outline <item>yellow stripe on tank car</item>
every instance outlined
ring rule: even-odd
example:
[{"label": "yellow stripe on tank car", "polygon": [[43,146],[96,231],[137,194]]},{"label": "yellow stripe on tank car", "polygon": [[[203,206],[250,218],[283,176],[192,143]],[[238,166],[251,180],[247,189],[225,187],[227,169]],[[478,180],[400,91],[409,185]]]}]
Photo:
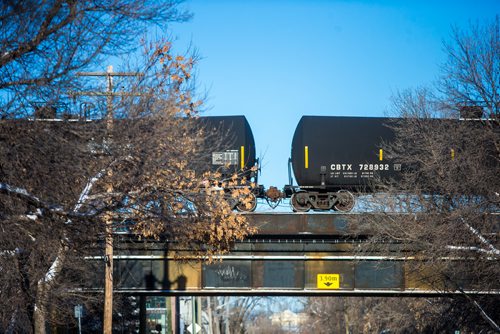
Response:
[{"label": "yellow stripe on tank car", "polygon": [[245,150],[244,146],[241,146],[240,149],[240,165],[241,169],[244,169],[245,163],[245,158],[244,153],[245,155]]},{"label": "yellow stripe on tank car", "polygon": [[379,160],[382,161],[383,161],[383,149],[380,149],[379,152]]},{"label": "yellow stripe on tank car", "polygon": [[304,149],[305,165],[305,169],[308,169],[309,167],[309,151],[308,146],[305,146]]}]

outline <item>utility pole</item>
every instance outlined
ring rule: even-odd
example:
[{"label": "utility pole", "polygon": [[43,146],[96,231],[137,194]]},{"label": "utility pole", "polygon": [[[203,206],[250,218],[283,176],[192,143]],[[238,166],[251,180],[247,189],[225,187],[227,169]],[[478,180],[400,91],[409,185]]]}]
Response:
[{"label": "utility pole", "polygon": [[[113,292],[113,226],[112,214],[108,212],[105,219],[106,228],[105,231],[105,269],[104,306],[103,329],[103,334],[112,334]],[[113,71],[113,66],[108,66],[107,73],[107,101],[106,124],[108,146],[111,146],[113,125],[113,96],[111,95],[113,91],[113,83],[111,74]],[[109,194],[113,192],[113,183],[111,182],[112,172],[111,168],[108,168],[107,174],[109,182],[107,182],[106,191]]]},{"label": "utility pole", "polygon": [[[106,334],[112,334],[113,295],[113,212],[108,212],[105,216],[105,276],[104,299],[103,333]],[[113,97],[118,96],[139,96],[142,94],[133,93],[113,92],[113,76],[140,76],[144,75],[140,73],[124,72],[113,72],[113,67],[109,65],[106,72],[79,72],[76,76],[91,76],[106,77],[107,87],[105,92],[76,92],[72,95],[87,96],[106,96],[106,129],[107,133],[106,140],[106,144],[111,148],[112,138],[112,133],[114,121],[114,116]],[[106,185],[106,193],[113,193],[113,185],[111,181],[113,174],[112,170],[108,168],[107,175],[109,181]]]}]

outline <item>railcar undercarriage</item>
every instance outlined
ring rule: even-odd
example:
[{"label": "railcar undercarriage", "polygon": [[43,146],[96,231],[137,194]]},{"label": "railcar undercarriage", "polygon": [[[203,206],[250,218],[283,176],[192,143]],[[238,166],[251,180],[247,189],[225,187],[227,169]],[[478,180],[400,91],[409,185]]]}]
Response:
[{"label": "railcar undercarriage", "polygon": [[353,194],[346,190],[340,190],[336,192],[329,192],[311,191],[302,190],[295,192],[291,195],[290,204],[294,212],[306,212],[311,209],[316,210],[333,210],[343,212],[347,212],[351,211],[355,204],[355,198]]}]

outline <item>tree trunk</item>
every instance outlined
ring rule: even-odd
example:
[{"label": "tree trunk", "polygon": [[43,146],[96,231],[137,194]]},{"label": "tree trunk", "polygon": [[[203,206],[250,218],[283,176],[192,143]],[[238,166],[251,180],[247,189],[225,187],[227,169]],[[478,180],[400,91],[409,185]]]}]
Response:
[{"label": "tree trunk", "polygon": [[46,284],[43,282],[38,282],[37,293],[33,319],[34,323],[33,325],[35,334],[46,334],[46,298],[47,294],[46,289]]},{"label": "tree trunk", "polygon": [[350,334],[349,318],[347,313],[347,309],[345,309],[344,312],[345,328],[345,332],[346,334]]}]

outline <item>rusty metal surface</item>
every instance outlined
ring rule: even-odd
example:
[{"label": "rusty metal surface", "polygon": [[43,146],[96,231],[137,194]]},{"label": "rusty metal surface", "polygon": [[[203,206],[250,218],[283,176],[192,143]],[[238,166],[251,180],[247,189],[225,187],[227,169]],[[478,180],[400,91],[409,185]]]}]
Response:
[{"label": "rusty metal surface", "polygon": [[351,261],[306,261],[305,282],[305,289],[317,290],[317,274],[340,274],[340,290],[352,290],[355,288],[354,273],[354,267],[355,263]]},{"label": "rusty metal surface", "polygon": [[303,289],[304,281],[304,262],[297,260],[285,261],[287,260],[277,260],[269,261],[255,260],[252,267],[253,273],[253,287],[256,289],[268,288],[266,289],[281,289],[285,288],[292,289]]},{"label": "rusty metal surface", "polygon": [[[179,249],[173,244],[157,241],[139,241],[125,236],[118,238],[115,250],[115,286],[117,292],[178,295],[187,294],[307,295],[363,295],[384,294],[391,295],[412,294],[429,294],[456,289],[435,273],[441,272],[420,259],[404,256],[407,246],[396,243],[371,246],[370,251],[360,252],[366,239],[351,237],[368,231],[371,224],[380,222],[388,216],[371,214],[263,214],[245,214],[252,224],[261,226],[259,232],[247,240],[236,244],[231,252],[215,259],[213,263],[204,262],[188,250]],[[479,273],[468,272],[468,264],[461,259],[448,258],[432,263],[460,267],[462,275],[455,280],[460,282],[463,289],[473,293],[485,293],[500,294],[500,282],[493,283],[488,291],[470,285],[470,277]],[[103,256],[97,254],[86,259],[95,263],[95,280],[86,283],[85,290],[102,290]],[[339,276],[339,285],[326,291],[318,282],[325,275]],[[408,216],[409,221],[415,217]]]},{"label": "rusty metal surface", "polygon": [[[359,214],[355,213],[348,214],[328,213],[250,213],[245,215],[252,226],[257,227],[258,231],[255,235],[305,235],[309,234],[326,235],[337,235],[341,236],[350,235],[372,235],[372,230],[371,226],[376,222],[379,222],[390,217],[386,214],[369,214],[363,213]],[[411,215],[407,219],[413,219]]]},{"label": "rusty metal surface", "polygon": [[[220,296],[224,295],[237,296],[360,296],[364,297],[371,296],[399,297],[403,296],[420,297],[427,297],[431,296],[438,297],[467,294],[468,295],[490,295],[500,296],[500,291],[496,290],[449,290],[449,291],[409,289],[401,291],[401,290],[380,289],[370,290],[317,290],[277,289],[226,289],[222,290],[216,289],[208,289],[197,291],[181,290],[159,291],[150,291],[138,289],[129,290],[124,289],[114,291],[117,293],[136,295],[161,296]],[[102,289],[93,289],[92,292],[102,292]]]},{"label": "rusty metal surface", "polygon": [[209,264],[204,264],[202,267],[202,288],[211,289],[245,288],[249,290],[252,286],[252,278],[251,261],[247,260],[241,261],[226,261]]},{"label": "rusty metal surface", "polygon": [[[240,213],[248,219],[250,225],[257,228],[257,232],[241,242],[235,243],[235,251],[252,250],[250,244],[267,243],[275,239],[280,239],[290,243],[301,241],[299,239],[310,240],[316,236],[319,243],[322,238],[339,239],[339,241],[372,236],[374,225],[383,224],[385,220],[403,220],[408,222],[409,226],[418,218],[410,214],[355,213],[340,214],[336,213]],[[168,240],[148,240],[144,243],[131,233],[126,233],[116,236],[120,241],[116,249],[123,249],[130,253],[138,254],[147,249],[152,254],[157,254],[169,249],[180,249],[177,245]],[[492,233],[488,236],[493,240],[499,237],[500,225],[500,215],[496,214],[485,215],[485,224]]]},{"label": "rusty metal surface", "polygon": [[[188,294],[238,293],[259,295],[266,294],[286,295],[301,294],[307,295],[322,294],[422,294],[455,290],[431,269],[419,262],[417,271],[414,264],[418,261],[389,260],[375,257],[333,256],[329,253],[315,253],[314,255],[292,256],[229,256],[223,261],[211,263],[175,261],[173,257],[168,258],[156,257],[149,259],[129,257],[130,258],[115,258],[115,287],[117,292],[179,295]],[[327,274],[340,275],[340,285],[334,290],[323,291],[318,284],[318,274]],[[482,291],[477,287],[471,287],[464,282],[463,289],[475,293],[485,293],[500,294],[500,283],[492,290]],[[96,279],[85,289],[102,290],[102,271],[96,271]]]},{"label": "rusty metal surface", "polygon": [[355,264],[355,285],[357,289],[397,289],[404,290],[403,261],[364,261]]},{"label": "rusty metal surface", "polygon": [[131,259],[123,260],[115,260],[115,268],[114,272],[115,282],[115,286],[117,290],[124,289],[141,289],[149,291],[191,290],[199,290],[201,287],[201,262],[184,262],[160,260]]},{"label": "rusty metal surface", "polygon": [[253,250],[254,254],[258,253],[258,254],[270,252],[280,252],[284,254],[303,253],[305,246],[304,244],[296,243],[282,243],[270,242],[268,243],[261,243],[252,245]]}]

